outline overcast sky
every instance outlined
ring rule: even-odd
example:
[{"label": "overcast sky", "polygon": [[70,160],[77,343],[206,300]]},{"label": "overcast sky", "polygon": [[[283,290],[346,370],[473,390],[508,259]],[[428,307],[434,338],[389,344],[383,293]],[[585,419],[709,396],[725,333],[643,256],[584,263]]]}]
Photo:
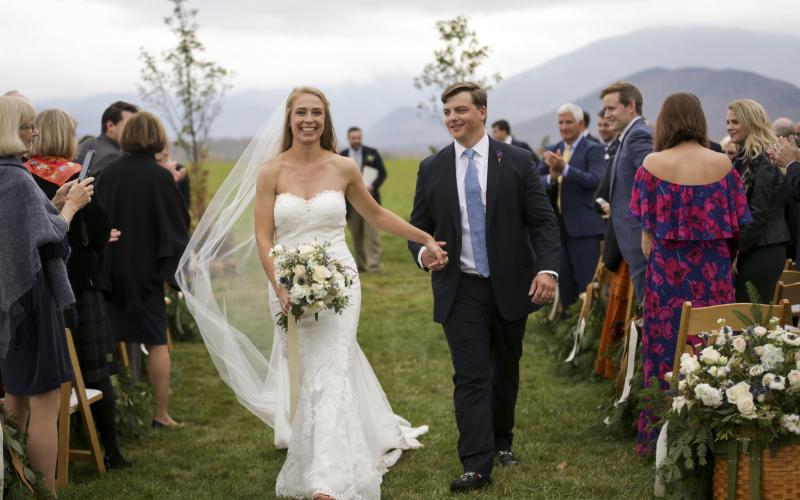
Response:
[{"label": "overcast sky", "polygon": [[[440,45],[434,27],[436,20],[467,14],[482,43],[493,46],[486,72],[500,71],[505,78],[597,40],[654,26],[715,26],[794,35],[800,33],[800,11],[796,0],[669,0],[563,1],[539,0],[327,0],[323,1],[189,0],[189,5],[199,9],[200,36],[211,58],[235,72],[234,91],[261,88],[287,88],[300,84],[336,86],[351,82],[368,83],[377,78],[393,77],[411,79],[432,57],[432,50]],[[158,52],[174,42],[161,19],[172,10],[167,0],[2,0],[3,48],[1,55],[0,91],[17,88],[35,100],[66,97],[78,97],[107,92],[134,92],[139,78],[139,47]],[[736,58],[736,47],[731,47],[731,59]]]}]

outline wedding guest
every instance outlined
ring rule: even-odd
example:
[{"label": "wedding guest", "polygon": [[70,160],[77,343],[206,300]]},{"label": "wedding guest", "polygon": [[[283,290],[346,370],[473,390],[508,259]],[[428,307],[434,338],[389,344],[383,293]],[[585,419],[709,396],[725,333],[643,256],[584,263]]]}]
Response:
[{"label": "wedding guest", "polygon": [[582,110],[583,118],[583,122],[582,129],[581,133],[582,137],[587,138],[597,143],[601,143],[601,140],[590,133],[590,129],[591,119],[590,114],[586,110]]},{"label": "wedding guest", "polygon": [[[108,218],[96,200],[88,204],[74,216],[68,232],[70,254],[67,264],[68,275],[76,303],[64,311],[66,325],[71,328],[78,360],[85,384],[89,388],[100,390],[104,397],[90,407],[105,451],[105,466],[112,469],[131,465],[122,456],[117,442],[115,396],[110,376],[119,371],[114,356],[114,341],[103,293],[108,288],[103,286],[101,271],[102,254],[109,239],[111,228]],[[50,109],[39,113],[34,122],[40,134],[34,138],[30,159],[25,165],[49,200],[54,199],[59,188],[74,182],[78,177],[82,165],[68,161],[76,155],[77,147],[76,135],[77,123],[72,116],[62,110]]]},{"label": "wedding guest", "polygon": [[176,183],[185,203],[187,210],[190,210],[191,202],[191,194],[190,181],[187,170],[184,165],[173,160],[170,160],[169,153],[169,146],[155,156],[157,163],[169,171]]},{"label": "wedding guest", "polygon": [[772,128],[775,134],[778,138],[787,137],[796,135],[794,128],[794,124],[790,118],[782,117],[775,120],[772,125]]},{"label": "wedding guest", "polygon": [[516,139],[511,134],[511,128],[509,122],[503,119],[501,119],[494,122],[491,127],[492,131],[492,137],[497,141],[519,147],[528,151],[532,154],[534,162],[537,164],[541,161],[536,153],[527,142]]},{"label": "wedding guest", "polygon": [[601,110],[598,114],[597,132],[598,134],[600,143],[608,150],[609,146],[614,142],[618,135],[616,131],[611,127],[609,120],[605,117],[605,113]]},{"label": "wedding guest", "polygon": [[738,154],[738,145],[730,140],[730,136],[726,136],[720,143],[723,151],[729,158],[733,162]]},{"label": "wedding guest", "polygon": [[558,219],[561,233],[561,254],[558,287],[561,302],[565,310],[571,306],[593,278],[599,258],[601,240],[605,230],[605,224],[594,208],[595,193],[603,174],[605,152],[603,146],[585,136],[583,132],[584,112],[579,106],[569,103],[558,108],[556,115],[561,141],[546,148],[543,159],[538,166],[538,173],[553,203],[553,207]]},{"label": "wedding guest", "polygon": [[648,264],[641,251],[641,227],[639,222],[628,215],[628,210],[635,173],[646,157],[652,150],[652,130],[646,123],[642,116],[643,99],[638,87],[626,82],[617,82],[602,90],[600,96],[605,114],[611,125],[619,135],[620,146],[610,167],[609,178],[609,189],[607,196],[603,196],[610,204],[611,219],[621,254],[628,264],[638,304],[644,299],[645,270]]},{"label": "wedding guest", "polygon": [[767,149],[777,141],[765,110],[758,102],[748,99],[735,100],[729,105],[727,115],[727,130],[732,142],[738,144],[739,152],[733,165],[742,177],[753,222],[743,227],[738,244],[739,253],[736,280],[736,302],[750,302],[745,285],[752,281],[763,301],[769,301],[783,269],[787,253],[787,244],[790,240],[790,231],[785,215],[787,203],[783,176],[767,155]]},{"label": "wedding guest", "polygon": [[[373,227],[356,211],[349,209],[347,215],[347,224],[350,230],[353,242],[355,259],[359,271],[374,272],[382,272],[383,268],[381,261],[382,250],[379,231]],[[381,204],[380,188],[388,176],[381,156],[377,150],[362,144],[362,130],[357,127],[351,127],[347,132],[349,147],[342,150],[339,154],[352,158],[360,168],[368,184],[367,188],[377,202]]]},{"label": "wedding guest", "polygon": [[[691,301],[694,308],[733,302],[735,297],[732,279],[731,245],[742,227],[750,221],[744,187],[738,174],[727,157],[708,149],[707,124],[699,99],[691,94],[680,93],[671,95],[664,101],[656,123],[653,153],[648,155],[636,173],[630,205],[630,215],[642,223],[641,249],[648,260],[642,342],[643,377],[646,385],[656,376],[665,390],[668,385],[664,378],[665,373],[672,371],[683,301]],[[645,410],[639,415],[637,449],[641,455],[651,452],[657,432],[652,429],[654,418],[651,411]]]},{"label": "wedding guest", "polygon": [[65,261],[69,252],[65,237],[75,213],[90,201],[93,192],[92,179],[71,185],[59,193],[59,209],[45,196],[19,159],[21,155],[28,152],[38,131],[34,124],[35,110],[26,99],[3,95],[0,99],[0,370],[5,388],[5,410],[16,419],[28,436],[26,445],[32,468],[43,476],[45,486],[54,494],[57,447],[57,420],[60,404],[60,385],[72,379],[72,369],[67,348],[62,310],[74,301],[67,275]]},{"label": "wedding guest", "polygon": [[90,167],[90,174],[97,176],[110,163],[124,154],[120,144],[120,134],[127,120],[134,114],[138,112],[138,108],[134,105],[123,101],[117,101],[109,106],[102,114],[101,123],[101,135],[81,143],[77,157],[76,162],[82,164],[86,154],[90,149],[95,151]]},{"label": "wedding guest", "polygon": [[166,336],[167,320],[164,298],[164,282],[178,288],[173,276],[188,239],[189,216],[183,200],[171,174],[156,162],[155,156],[167,147],[167,138],[161,121],[150,112],[139,112],[129,118],[120,137],[120,144],[127,153],[106,166],[98,183],[98,198],[110,218],[113,227],[118,228],[124,236],[108,249],[103,268],[103,276],[111,284],[111,298],[109,308],[113,329],[118,341],[146,344],[149,353],[148,374],[153,390],[157,408],[152,424],[154,428],[178,426],[168,412],[170,373],[171,368]]},{"label": "wedding guest", "polygon": [[[783,137],[767,151],[771,159],[778,167],[783,169],[786,173],[785,179],[789,198],[794,205],[794,215],[798,215],[800,204],[800,148],[795,138]],[[794,257],[796,268],[800,270],[800,244],[796,238],[794,250],[790,249],[790,255]],[[795,220],[798,228],[797,233],[800,233],[800,221]]]}]

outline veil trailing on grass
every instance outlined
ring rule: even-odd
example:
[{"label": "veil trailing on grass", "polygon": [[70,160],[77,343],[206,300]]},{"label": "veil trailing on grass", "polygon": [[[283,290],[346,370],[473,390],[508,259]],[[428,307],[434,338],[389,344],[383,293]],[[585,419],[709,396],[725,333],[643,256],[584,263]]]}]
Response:
[{"label": "veil trailing on grass", "polygon": [[260,261],[254,235],[253,210],[257,176],[261,165],[279,154],[282,141],[285,105],[284,101],[278,106],[247,147],[212,199],[205,213],[199,222],[180,261],[176,275],[189,309],[196,321],[210,355],[223,380],[234,392],[241,403],[269,426],[274,427],[277,391],[266,386],[270,371],[269,352],[273,340],[274,324],[268,303],[268,282]]}]

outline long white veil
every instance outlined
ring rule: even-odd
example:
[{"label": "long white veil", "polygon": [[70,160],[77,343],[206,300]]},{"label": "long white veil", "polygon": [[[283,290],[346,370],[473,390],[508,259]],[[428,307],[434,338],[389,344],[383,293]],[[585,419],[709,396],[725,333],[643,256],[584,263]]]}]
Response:
[{"label": "long white veil", "polygon": [[261,165],[279,154],[282,141],[285,101],[278,106],[247,147],[213,198],[196,228],[180,261],[176,275],[189,309],[196,321],[209,353],[223,380],[234,392],[241,403],[269,426],[275,427],[276,388],[266,386],[270,375],[269,350],[273,341],[274,325],[268,302],[268,283],[260,262],[254,236],[253,209],[257,174]]}]

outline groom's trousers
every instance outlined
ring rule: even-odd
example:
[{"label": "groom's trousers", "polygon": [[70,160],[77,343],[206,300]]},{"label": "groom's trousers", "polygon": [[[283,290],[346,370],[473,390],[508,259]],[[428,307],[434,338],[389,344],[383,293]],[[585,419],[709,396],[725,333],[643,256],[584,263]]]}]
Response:
[{"label": "groom's trousers", "polygon": [[512,322],[503,320],[498,310],[492,290],[491,278],[483,278],[462,274],[451,311],[443,326],[450,350],[454,369],[454,402],[457,426],[459,431],[458,450],[465,472],[477,472],[488,478],[491,473],[496,451],[510,450],[513,438],[514,416],[519,383],[519,365],[527,317]]}]

